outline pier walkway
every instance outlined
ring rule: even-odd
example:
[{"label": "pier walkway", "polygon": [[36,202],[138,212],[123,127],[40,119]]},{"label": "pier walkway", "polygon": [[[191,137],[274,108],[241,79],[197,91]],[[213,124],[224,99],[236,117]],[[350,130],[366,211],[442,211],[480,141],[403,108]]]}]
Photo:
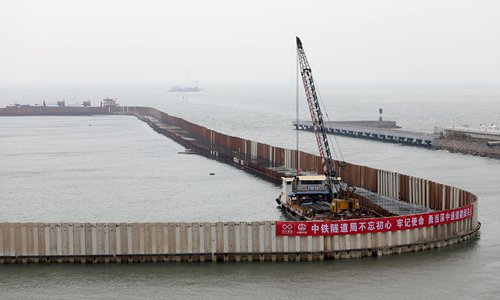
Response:
[{"label": "pier walkway", "polygon": [[[347,123],[341,122],[326,122],[325,126],[328,133],[342,135],[352,137],[388,142],[407,144],[417,146],[430,147],[434,145],[434,135],[435,134],[402,130],[395,128],[388,128],[370,127],[356,124],[356,122],[351,122]],[[315,131],[311,121],[299,121],[297,126],[297,122],[292,123],[298,130]]]}]

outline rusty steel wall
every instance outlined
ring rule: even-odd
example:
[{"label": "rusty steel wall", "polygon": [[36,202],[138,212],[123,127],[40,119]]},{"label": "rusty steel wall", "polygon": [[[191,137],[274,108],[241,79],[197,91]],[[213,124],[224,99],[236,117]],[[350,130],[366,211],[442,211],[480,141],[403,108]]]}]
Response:
[{"label": "rusty steel wall", "polygon": [[[344,162],[334,161],[335,168],[344,182],[405,201],[411,203],[437,210],[457,208],[476,201],[476,196],[469,192],[424,179],[397,173]],[[223,134],[205,127],[188,122],[180,118],[168,115],[158,110],[150,108],[148,113],[165,122],[181,127],[206,143],[212,143],[232,151],[245,159],[257,159],[268,161],[268,166],[285,166],[297,170],[296,156],[298,151],[273,146]],[[317,155],[300,152],[300,169],[307,171],[315,171],[322,174],[322,159]],[[277,179],[285,174],[270,170],[258,164],[249,165],[267,176]]]},{"label": "rusty steel wall", "polygon": [[[274,182],[278,182],[283,174],[269,169],[266,167],[280,166],[307,171],[323,172],[321,158],[317,155],[303,152],[299,152],[300,165],[297,167],[297,151],[273,146],[224,134],[187,121],[150,107],[22,107],[18,108],[0,108],[0,115],[72,115],[115,114],[150,115],[161,121],[184,129],[205,145],[213,145],[228,150],[224,153],[219,153],[224,160],[230,161],[234,158],[245,160],[248,167]],[[476,201],[476,196],[466,191],[427,180],[406,175],[349,163],[341,163],[335,160],[334,164],[339,175],[344,182],[405,201],[438,210],[460,207]],[[203,152],[209,152],[210,147],[202,144],[192,144],[196,149]],[[172,134],[170,137],[175,138]]]},{"label": "rusty steel wall", "polygon": [[[46,114],[65,115],[90,114],[148,114],[166,123],[183,128],[203,143],[215,145],[228,150],[226,160],[231,160],[231,156],[248,161],[252,161],[251,166],[261,173],[277,181],[284,174],[265,168],[269,166],[284,166],[294,169],[298,168],[296,160],[297,150],[285,149],[220,133],[202,126],[195,124],[150,107],[22,107],[20,108],[1,108],[0,113],[6,115],[42,115]],[[476,196],[466,191],[434,182],[410,176],[349,163],[340,163],[335,160],[335,167],[344,182],[367,189],[373,192],[380,192],[385,195],[392,196],[401,200],[439,210],[463,206],[475,201]],[[322,162],[319,156],[308,153],[300,152],[300,169],[307,171],[315,171],[322,174]],[[199,145],[195,146],[201,150],[210,149]],[[261,160],[260,163],[255,163],[251,160]],[[268,161],[263,166],[261,161]]]},{"label": "rusty steel wall", "polygon": [[[335,161],[336,170],[345,182],[406,201],[436,210],[451,209],[473,204],[473,217],[459,222],[420,228],[373,234],[356,234],[328,237],[301,236],[296,237],[276,236],[276,222],[177,223],[0,223],[0,263],[41,262],[107,262],[174,261],[315,260],[391,254],[440,247],[467,240],[479,230],[477,197],[470,192],[424,179],[359,165]],[[181,128],[193,135],[198,141],[188,141],[149,122],[154,129],[187,146],[193,146],[204,155],[210,156],[211,144],[224,151],[219,155],[229,163],[235,158],[245,159],[243,166],[246,170],[263,175],[267,179],[279,179],[283,174],[268,168],[268,166],[285,166],[297,169],[296,156],[300,155],[300,169],[322,173],[322,160],[316,155],[272,146],[223,134],[148,107],[120,107],[106,110],[99,108],[77,108],[76,114],[132,114],[147,122],[143,115],[150,115],[161,121]],[[369,207],[370,203],[360,196],[360,201]],[[74,107],[64,113],[72,116]],[[33,113],[44,114],[46,110]]]}]

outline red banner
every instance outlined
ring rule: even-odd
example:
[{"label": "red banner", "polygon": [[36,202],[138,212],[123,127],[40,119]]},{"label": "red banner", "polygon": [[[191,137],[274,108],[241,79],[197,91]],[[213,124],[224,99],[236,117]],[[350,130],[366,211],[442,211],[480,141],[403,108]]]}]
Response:
[{"label": "red banner", "polygon": [[284,222],[280,221],[276,222],[276,236],[330,236],[352,234],[359,234],[383,232],[403,230],[440,225],[459,221],[473,217],[473,204],[456,209],[413,215],[401,216],[382,218],[358,219],[346,220],[324,221]]}]

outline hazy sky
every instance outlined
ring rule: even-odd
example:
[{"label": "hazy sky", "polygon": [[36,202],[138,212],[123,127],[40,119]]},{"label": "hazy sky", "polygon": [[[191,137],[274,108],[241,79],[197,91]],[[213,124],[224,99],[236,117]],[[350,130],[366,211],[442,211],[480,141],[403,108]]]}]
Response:
[{"label": "hazy sky", "polygon": [[300,36],[317,80],[329,84],[406,85],[481,85],[500,86],[500,1],[494,0],[406,1],[402,0],[284,1],[192,1],[188,0],[170,1],[106,1],[0,0],[0,86],[19,85],[100,84],[167,84],[200,81],[200,85],[221,84],[293,84],[295,80],[295,36]]}]

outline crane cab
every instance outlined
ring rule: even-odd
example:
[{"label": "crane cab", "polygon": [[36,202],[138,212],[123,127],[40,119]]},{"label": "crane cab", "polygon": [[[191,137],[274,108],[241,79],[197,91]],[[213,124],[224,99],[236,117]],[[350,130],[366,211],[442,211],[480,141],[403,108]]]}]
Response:
[{"label": "crane cab", "polygon": [[359,200],[347,197],[339,197],[337,194],[332,196],[326,175],[306,175],[304,176],[282,177],[282,188],[280,197],[276,199],[278,204],[284,211],[294,219],[303,220],[323,219],[326,218],[334,219],[349,215],[360,210]]},{"label": "crane cab", "polygon": [[282,185],[281,198],[280,196],[281,203],[285,203],[289,205],[300,205],[312,203],[320,201],[329,201],[329,191],[327,184],[326,176],[322,175],[313,175],[315,176],[305,175],[307,176],[282,177]]}]

